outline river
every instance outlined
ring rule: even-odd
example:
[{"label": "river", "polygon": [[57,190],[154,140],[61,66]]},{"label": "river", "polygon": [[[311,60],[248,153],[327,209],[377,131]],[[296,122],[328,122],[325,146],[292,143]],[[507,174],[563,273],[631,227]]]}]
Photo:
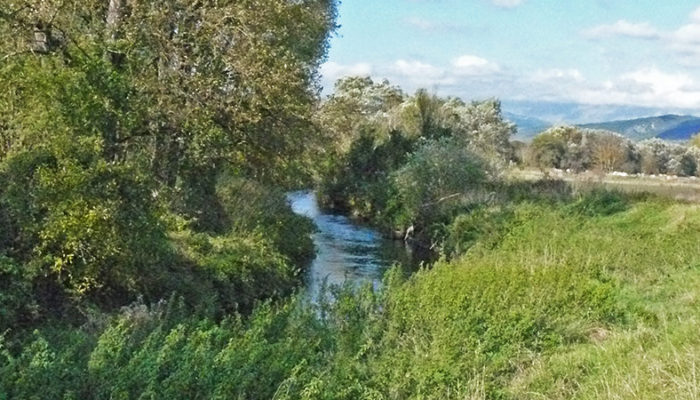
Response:
[{"label": "river", "polygon": [[420,267],[420,261],[426,259],[425,255],[415,252],[403,242],[384,238],[378,231],[357,222],[343,215],[328,213],[320,209],[315,194],[311,191],[290,192],[287,197],[294,212],[312,219],[318,230],[312,235],[316,250],[316,256],[308,271],[306,279],[307,289],[312,297],[316,298],[324,283],[331,285],[339,285],[347,282],[357,285],[368,282],[378,287],[386,270],[396,264],[409,273]]}]

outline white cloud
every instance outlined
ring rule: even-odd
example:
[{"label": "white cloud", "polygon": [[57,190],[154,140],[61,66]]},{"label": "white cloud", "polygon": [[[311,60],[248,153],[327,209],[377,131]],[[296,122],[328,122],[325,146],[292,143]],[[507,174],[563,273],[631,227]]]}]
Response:
[{"label": "white cloud", "polygon": [[499,7],[510,8],[516,7],[523,3],[523,0],[491,0],[493,4]]},{"label": "white cloud", "polygon": [[322,84],[327,94],[331,91],[337,79],[347,76],[360,75],[364,76],[369,75],[376,80],[387,79],[393,83],[400,85],[406,91],[411,91],[420,88],[457,90],[461,87],[478,82],[482,83],[499,79],[500,69],[497,64],[483,58],[472,55],[463,55],[454,59],[449,65],[438,66],[420,60],[410,59],[399,59],[389,63],[379,64],[359,63],[348,65],[344,65],[333,62],[325,63],[321,68]]},{"label": "white cloud", "polygon": [[593,38],[600,38],[618,36],[628,37],[647,40],[656,40],[661,41],[665,48],[672,50],[679,58],[679,63],[688,66],[696,67],[700,66],[700,6],[690,14],[688,23],[681,25],[677,30],[664,31],[660,30],[645,22],[636,23],[620,20],[613,24],[609,25],[602,25],[591,28],[582,32],[586,36]]},{"label": "white cloud", "polygon": [[583,81],[584,79],[582,73],[577,69],[548,69],[546,70],[539,70],[532,74],[530,78],[535,82],[546,82],[556,80]]},{"label": "white cloud", "polygon": [[623,36],[641,39],[655,39],[660,37],[660,32],[648,23],[634,23],[623,20],[619,20],[613,24],[597,26],[584,31],[584,35],[589,37],[596,38],[615,36]]},{"label": "white cloud", "polygon": [[641,106],[657,108],[700,110],[700,91],[695,80],[687,74],[666,72],[654,67],[630,71],[615,78],[598,83],[580,79],[572,79],[565,82],[551,82],[550,86],[544,85],[532,92],[535,98],[539,96],[538,92],[549,93],[554,96],[554,100],[571,101],[584,104],[597,105],[618,105]]},{"label": "white cloud", "polygon": [[700,80],[686,73],[665,71],[655,67],[632,70],[603,81],[588,80],[579,69],[556,68],[540,70],[528,73],[505,69],[486,59],[472,55],[464,55],[455,58],[450,64],[441,66],[414,59],[400,59],[389,63],[372,65],[365,63],[346,65],[327,63],[322,69],[326,93],[330,93],[336,78],[349,75],[371,75],[374,80],[386,79],[410,92],[418,88],[429,88],[441,94],[459,96],[466,100],[493,97],[509,100],[568,102],[590,105],[637,106],[694,112],[700,112]]},{"label": "white cloud", "polygon": [[700,8],[698,8],[690,15],[690,22],[680,27],[676,30],[667,34],[665,38],[669,42],[670,46],[676,53],[680,55],[682,64],[696,66],[700,66]]},{"label": "white cloud", "polygon": [[431,31],[436,29],[438,25],[433,22],[423,18],[417,17],[410,17],[405,20],[405,23],[409,26],[413,28],[425,31]]},{"label": "white cloud", "polygon": [[350,76],[367,76],[372,75],[373,69],[372,65],[368,63],[358,63],[347,65],[340,64],[335,62],[327,62],[320,66],[320,72],[323,77],[323,85],[326,87],[333,87],[334,82],[343,77]]},{"label": "white cloud", "polygon": [[660,103],[667,104],[682,108],[700,108],[700,92],[697,88],[696,83],[690,76],[682,73],[669,73],[661,71],[656,68],[648,68],[624,74],[621,78],[621,84],[630,83],[635,84],[640,89],[638,93],[633,93],[634,97],[629,99],[631,101],[646,103],[646,105],[652,105]]},{"label": "white cloud", "polygon": [[700,7],[692,12],[691,15],[691,20],[695,21],[696,22],[700,22]]},{"label": "white cloud", "polygon": [[488,65],[489,63],[487,60],[477,56],[471,55],[463,55],[454,60],[453,65],[459,68],[466,68],[483,67]]},{"label": "white cloud", "polygon": [[473,55],[461,55],[452,61],[453,72],[459,75],[486,75],[498,72],[501,68],[496,64],[491,62],[483,58]]},{"label": "white cloud", "polygon": [[415,80],[435,79],[439,79],[443,77],[445,73],[443,70],[430,64],[414,60],[397,60],[393,66],[393,71],[397,74]]}]

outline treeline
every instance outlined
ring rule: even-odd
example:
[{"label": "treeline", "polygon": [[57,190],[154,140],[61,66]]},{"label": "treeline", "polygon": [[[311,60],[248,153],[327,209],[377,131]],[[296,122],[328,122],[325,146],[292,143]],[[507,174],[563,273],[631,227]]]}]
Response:
[{"label": "treeline", "polygon": [[193,313],[219,318],[236,312],[249,313],[258,301],[284,297],[300,286],[301,269],[313,254],[310,223],[290,212],[283,189],[310,179],[308,155],[316,141],[311,117],[318,101],[317,70],[327,51],[329,33],[335,28],[335,1],[315,0],[291,2],[278,0],[206,1],[50,0],[38,2],[3,2],[0,13],[0,335],[21,340],[23,331],[47,324],[81,325],[94,313],[114,311],[141,298],[149,304],[177,293]]},{"label": "treeline", "polygon": [[698,142],[696,137],[687,144],[672,143],[656,138],[634,142],[614,132],[587,129],[569,126],[559,126],[547,130],[537,135],[529,145],[519,144],[517,153],[519,161],[527,166],[545,169],[555,168],[576,172],[589,171],[612,172],[622,172],[632,174],[648,174],[653,175],[662,174],[680,176],[700,176],[700,147],[696,147]]},{"label": "treeline", "polygon": [[356,77],[339,80],[332,96],[324,102],[318,114],[319,125],[328,141],[326,161],[321,171],[319,195],[326,206],[347,211],[367,220],[402,238],[408,230],[414,231],[419,242],[426,244],[442,242],[445,226],[449,225],[455,216],[474,207],[479,207],[490,194],[489,184],[493,183],[513,157],[513,148],[509,140],[516,127],[503,119],[499,102],[495,100],[467,103],[457,98],[441,98],[424,90],[408,95],[388,82],[374,82],[370,79]]}]

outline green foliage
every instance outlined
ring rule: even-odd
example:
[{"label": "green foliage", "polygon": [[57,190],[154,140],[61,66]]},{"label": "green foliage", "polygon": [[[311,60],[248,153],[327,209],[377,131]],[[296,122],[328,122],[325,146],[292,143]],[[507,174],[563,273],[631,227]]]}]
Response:
[{"label": "green foliage", "polygon": [[393,179],[396,186],[398,196],[405,209],[406,223],[416,222],[423,223],[434,210],[448,200],[458,197],[469,197],[486,178],[486,171],[482,160],[457,142],[448,140],[429,142],[418,148],[404,166],[395,173]]},{"label": "green foliage", "polygon": [[[3,294],[0,298],[0,333],[12,326],[12,339],[41,322],[58,319],[71,324],[84,323],[89,312],[112,311],[141,297],[152,303],[177,291],[191,310],[218,317],[234,311],[249,312],[257,302],[290,294],[300,283],[300,269],[312,256],[311,223],[293,214],[278,186],[309,180],[307,144],[320,140],[311,118],[318,100],[317,71],[327,51],[329,34],[335,27],[336,1],[298,1],[260,0],[237,2],[48,0],[40,2],[10,2],[0,7],[0,151],[0,251]],[[248,182],[253,189],[242,189],[231,181]]]},{"label": "green foliage", "polygon": [[348,212],[365,219],[396,235],[413,226],[420,234],[420,243],[433,240],[442,225],[449,224],[452,217],[486,198],[480,191],[481,183],[495,178],[514,154],[509,139],[515,130],[513,125],[503,119],[499,102],[495,100],[467,103],[455,98],[441,98],[422,89],[409,98],[385,82],[378,84],[367,78],[346,78],[337,83],[335,92],[323,105],[320,111],[319,123],[328,140],[329,150],[320,170],[319,194],[322,205]]},{"label": "green foliage", "polygon": [[524,163],[541,169],[546,172],[551,168],[564,169],[579,172],[592,170],[605,173],[618,172],[633,174],[665,174],[679,176],[694,176],[698,174],[698,166],[700,162],[700,151],[690,143],[686,146],[654,138],[635,143],[615,132],[585,129],[567,126],[561,126],[548,129],[534,138],[527,151]]},{"label": "green foliage", "polygon": [[601,216],[606,216],[621,212],[628,208],[628,201],[621,193],[601,190],[597,190],[585,194],[576,202],[569,206],[570,210],[575,213],[590,217]]},{"label": "green foliage", "polygon": [[390,216],[386,215],[387,203],[392,197],[392,187],[390,174],[403,164],[415,147],[415,141],[404,136],[399,132],[393,131],[384,139],[380,138],[375,130],[365,129],[353,143],[347,154],[337,161],[333,171],[329,172],[320,185],[319,195],[323,203],[332,205],[334,208],[347,209],[364,218],[377,219],[391,224]]},{"label": "green foliage", "polygon": [[458,215],[447,228],[446,236],[442,244],[441,253],[448,257],[461,255],[478,242],[481,242],[483,247],[487,241],[493,246],[497,246],[510,225],[514,223],[513,219],[513,215],[511,211],[503,208],[494,208],[480,207],[468,213]]},{"label": "green foliage", "polygon": [[692,146],[700,148],[700,131],[692,136],[688,143],[691,147]]},{"label": "green foliage", "polygon": [[244,235],[234,233],[224,236],[213,237],[203,233],[181,232],[174,238],[185,259],[193,263],[198,273],[203,275],[200,279],[208,284],[200,289],[208,289],[211,293],[201,293],[198,297],[208,294],[213,297],[214,310],[220,315],[235,311],[248,313],[258,301],[268,298],[280,298],[290,294],[301,281],[300,269],[295,266],[283,255],[279,253],[272,243],[264,238],[262,233],[250,232]]},{"label": "green foliage", "polygon": [[539,135],[534,138],[530,146],[529,153],[529,162],[533,165],[539,168],[560,168],[566,152],[567,140],[568,135],[574,128],[563,128],[554,128]]},{"label": "green foliage", "polygon": [[4,256],[0,256],[0,331],[0,337],[5,329],[11,329],[24,326],[32,322],[37,316],[37,307],[32,290],[31,280],[25,275],[21,267],[13,260]]},{"label": "green foliage", "polygon": [[89,355],[95,344],[92,336],[79,330],[65,329],[51,329],[43,331],[36,330],[25,338],[21,352],[14,356],[9,348],[10,343],[0,338],[0,398],[18,398],[35,400],[48,399],[81,399],[93,397],[87,374],[85,368]]},{"label": "green foliage", "polygon": [[230,221],[228,229],[241,235],[251,232],[257,232],[273,245],[275,249],[290,260],[295,265],[304,265],[309,262],[314,255],[314,246],[309,234],[316,228],[310,220],[294,213],[289,206],[284,191],[278,188],[262,185],[251,180],[239,179],[228,175],[224,175],[217,186],[217,197],[225,214],[225,219]]},{"label": "green foliage", "polygon": [[97,290],[133,293],[144,289],[135,278],[152,274],[157,265],[167,258],[168,250],[162,225],[159,221],[159,209],[152,202],[148,179],[128,166],[107,163],[101,156],[102,148],[99,141],[87,139],[69,142],[69,138],[56,135],[52,144],[24,151],[13,152],[2,165],[0,172],[3,187],[0,191],[0,200],[15,237],[7,251],[9,255],[25,264],[30,276],[56,279],[70,296],[98,296]]},{"label": "green foliage", "polygon": [[[700,355],[700,347],[694,337],[697,305],[689,295],[697,290],[698,276],[697,229],[700,225],[698,209],[687,205],[666,204],[655,200],[628,200],[625,210],[606,212],[616,195],[593,194],[586,200],[556,205],[525,202],[508,210],[484,209],[454,222],[471,250],[449,263],[443,260],[403,282],[398,271],[389,272],[383,290],[333,288],[329,294],[333,300],[311,305],[299,297],[283,305],[263,304],[247,318],[232,317],[217,323],[191,316],[176,298],[149,307],[138,303],[124,310],[93,337],[81,330],[67,329],[61,334],[45,329],[27,338],[21,349],[4,340],[0,352],[0,394],[12,398],[37,398],[36,385],[46,386],[50,398],[214,398],[335,399],[378,398],[388,399],[535,398],[599,398],[601,392],[632,399],[631,384],[648,398],[663,398],[670,393],[676,398],[693,398],[692,362]],[[595,219],[577,210],[586,202],[585,210],[595,208]]]}]

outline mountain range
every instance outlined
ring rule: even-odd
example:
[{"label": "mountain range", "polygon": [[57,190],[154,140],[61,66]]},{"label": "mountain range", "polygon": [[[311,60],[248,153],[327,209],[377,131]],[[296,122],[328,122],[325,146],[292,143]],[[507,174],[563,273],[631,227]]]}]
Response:
[{"label": "mountain range", "polygon": [[[666,115],[592,123],[576,124],[583,128],[606,130],[616,132],[632,140],[637,141],[653,138],[659,138],[671,141],[685,141],[689,139],[695,134],[700,132],[700,117],[685,115],[666,114]],[[505,118],[514,123],[518,129],[515,140],[530,141],[534,136],[550,127],[562,123],[552,123],[538,118],[525,116],[509,112],[504,112]]]},{"label": "mountain range", "polygon": [[658,137],[666,140],[679,141],[687,140],[696,133],[700,132],[700,117],[688,115],[689,111],[695,114],[696,110],[666,109],[626,105],[602,105],[584,104],[569,102],[550,102],[519,100],[503,100],[502,105],[503,113],[506,118],[517,125],[518,131],[515,136],[516,140],[528,141],[544,130],[555,125],[574,125],[586,128],[610,130],[621,134],[635,141]]},{"label": "mountain range", "polygon": [[637,141],[656,137],[667,140],[680,141],[688,140],[693,135],[700,132],[700,118],[686,115],[675,115],[669,114],[659,116],[634,119],[587,124],[580,125],[581,127],[595,129],[603,129],[619,133],[633,140]]}]

